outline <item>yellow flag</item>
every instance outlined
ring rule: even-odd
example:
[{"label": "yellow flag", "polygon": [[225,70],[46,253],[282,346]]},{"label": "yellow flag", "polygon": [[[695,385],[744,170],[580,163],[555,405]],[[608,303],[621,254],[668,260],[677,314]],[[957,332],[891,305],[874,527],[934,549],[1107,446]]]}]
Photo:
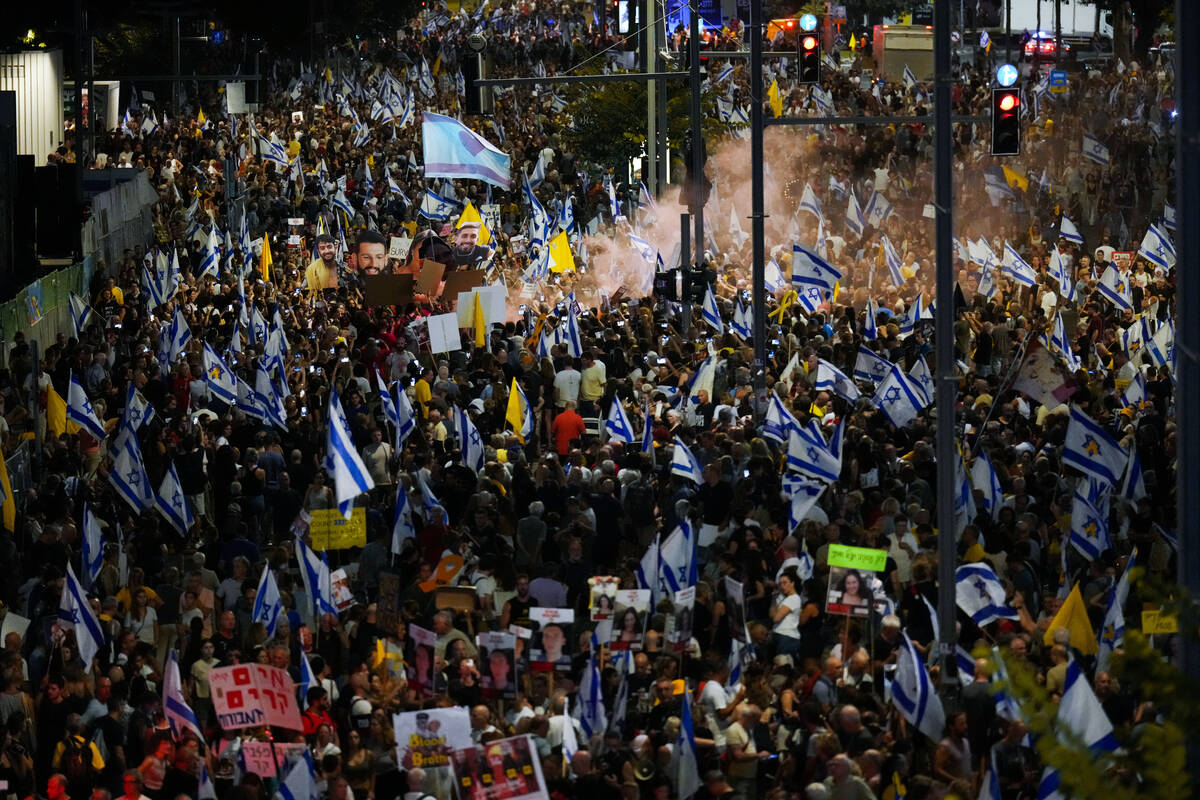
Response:
[{"label": "yellow flag", "polygon": [[561,232],[549,242],[551,265],[551,272],[560,273],[567,271],[574,271],[575,267],[574,259],[570,247],[569,240],[565,231]]},{"label": "yellow flag", "polygon": [[1010,187],[1018,187],[1023,191],[1028,191],[1028,178],[1004,164],[1002,167],[1005,178]]},{"label": "yellow flag", "polygon": [[205,125],[207,120],[201,107],[198,113],[197,120],[197,124],[201,126]]},{"label": "yellow flag", "polygon": [[476,348],[482,348],[486,346],[486,329],[482,307],[479,293],[475,291],[474,296],[472,317],[474,332],[474,340]]},{"label": "yellow flag", "polygon": [[849,41],[849,48],[853,53],[856,49],[857,45],[857,41],[854,34],[852,34]]},{"label": "yellow flag", "polygon": [[1044,636],[1044,643],[1048,646],[1054,645],[1054,633],[1061,628],[1066,628],[1070,634],[1069,644],[1084,655],[1093,655],[1098,653],[1098,644],[1077,582],[1050,624]]},{"label": "yellow flag", "polygon": [[270,269],[273,265],[273,260],[269,244],[269,236],[264,233],[263,242],[260,257],[260,268],[264,282],[270,281]]},{"label": "yellow flag", "polygon": [[777,79],[774,78],[768,92],[768,98],[774,117],[778,118],[782,116],[782,98],[778,84]]},{"label": "yellow flag", "polygon": [[4,456],[0,451],[0,485],[3,489],[4,497],[0,510],[4,527],[9,530],[15,532],[15,501]]},{"label": "yellow flag", "polygon": [[478,211],[469,200],[461,213],[458,221],[456,227],[460,229],[465,225],[474,223],[479,225],[479,234],[477,238],[477,245],[482,246],[487,246],[492,240],[492,236]]},{"label": "yellow flag", "polygon": [[522,400],[522,395],[515,378],[513,378],[508,400],[505,419],[512,426],[514,434],[523,445],[526,440],[522,434],[524,426],[526,407]]},{"label": "yellow flag", "polygon": [[54,437],[59,437],[67,431],[66,403],[51,385],[47,390],[47,426]]},{"label": "yellow flag", "polygon": [[326,67],[324,75],[326,82],[331,84],[335,81],[331,70],[329,67]]},{"label": "yellow flag", "polygon": [[441,53],[439,53],[434,63],[432,68],[432,72],[434,75],[438,75],[440,71],[442,57]]}]

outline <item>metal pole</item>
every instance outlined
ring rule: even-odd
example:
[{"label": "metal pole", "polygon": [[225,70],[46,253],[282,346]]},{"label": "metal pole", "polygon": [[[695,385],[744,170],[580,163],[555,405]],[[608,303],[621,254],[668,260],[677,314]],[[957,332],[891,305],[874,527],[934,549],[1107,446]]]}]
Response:
[{"label": "metal pole", "polygon": [[701,103],[699,3],[695,0],[690,0],[689,7],[690,32],[689,37],[689,64],[691,99],[691,114],[690,127],[692,138],[692,161],[690,168],[692,197],[690,204],[695,230],[695,248],[694,259],[698,264],[702,261],[704,250],[704,228],[703,197],[704,169],[703,165],[704,147],[701,113]]},{"label": "metal pole", "polygon": [[182,107],[182,84],[178,77],[181,69],[181,49],[180,26],[180,18],[175,15],[173,29],[173,55],[172,70],[174,78],[172,84],[172,94],[173,112],[178,116]]},{"label": "metal pole", "polygon": [[[657,148],[659,156],[657,167],[658,192],[655,197],[661,196],[667,184],[669,161],[670,156],[668,147],[667,132],[667,100],[669,88],[669,84],[664,84],[656,96],[657,133],[658,139]],[[653,46],[657,54],[661,45],[665,45],[667,34],[665,17],[661,26],[656,28],[656,34]],[[660,6],[660,0],[652,0],[654,9],[653,13],[657,19]]]},{"label": "metal pole", "polygon": [[[642,176],[648,190],[652,196],[657,196],[658,190],[657,162],[661,155],[658,148],[657,111],[657,99],[658,87],[656,81],[650,79],[647,83],[647,113],[646,161],[642,171]],[[646,9],[644,13],[645,25],[641,40],[642,70],[649,73],[657,72],[657,56],[654,0],[642,0],[642,7]]]},{"label": "metal pole", "polygon": [[[76,29],[75,88],[76,100],[74,118],[74,150],[76,158],[75,182],[76,214],[82,214],[83,198],[84,140],[83,109],[84,77],[86,53],[85,42],[85,24],[83,0],[75,0],[74,8]],[[81,247],[79,236],[78,232],[72,235],[75,243]]]},{"label": "metal pole", "polygon": [[[690,273],[691,251],[691,219],[689,214],[683,212],[680,216],[681,237],[680,242],[680,275],[682,279]],[[680,280],[676,286],[684,286],[684,292],[679,295],[681,309],[680,324],[681,333],[687,338],[690,334],[690,327],[692,303],[687,295],[686,280]]]},{"label": "metal pole", "polygon": [[29,344],[32,361],[32,372],[33,380],[30,405],[33,411],[33,424],[35,436],[35,445],[31,462],[31,477],[36,481],[41,480],[41,468],[45,430],[45,413],[42,409],[40,400],[38,387],[41,371],[41,354],[38,340],[31,340]]},{"label": "metal pole", "polygon": [[[1200,408],[1196,404],[1200,394],[1200,319],[1200,279],[1188,269],[1176,268],[1178,306],[1176,316],[1177,381],[1175,407],[1178,437],[1176,455],[1177,475],[1176,494],[1177,532],[1180,542],[1177,558],[1178,581],[1186,596],[1200,597],[1200,505],[1193,501],[1200,493]],[[1182,102],[1178,107],[1176,142],[1176,178],[1177,248],[1180,265],[1193,263],[1200,252],[1200,201],[1194,189],[1200,184],[1200,110],[1195,102]],[[1175,0],[1176,41],[1185,43],[1175,51],[1176,98],[1195,98],[1200,91],[1200,49],[1191,46],[1200,40],[1200,8],[1194,0]],[[1179,637],[1180,667],[1184,675],[1200,675],[1200,643],[1193,634]],[[1194,780],[1200,775],[1200,739],[1188,737],[1187,767]]]},{"label": "metal pole", "polygon": [[1061,10],[1061,0],[1055,0],[1055,24],[1056,28],[1055,35],[1055,66],[1061,63],[1062,37]]},{"label": "metal pole", "polygon": [[1012,41],[1012,29],[1011,10],[1012,0],[1005,0],[1005,8],[1006,20],[1005,24],[1006,32],[1006,63],[1012,63],[1011,47]]},{"label": "metal pole", "polygon": [[938,573],[938,603],[940,655],[943,665],[942,687],[950,687],[956,683],[957,669],[955,647],[957,638],[955,584],[956,550],[954,523],[956,432],[955,410],[957,389],[954,373],[954,283],[952,233],[952,161],[950,25],[950,0],[934,0],[935,110],[936,303],[937,311],[935,318],[936,388],[937,517],[939,558]]},{"label": "metal pole", "polygon": [[751,51],[750,65],[751,79],[751,196],[752,280],[753,338],[755,362],[753,371],[754,385],[759,398],[756,409],[766,409],[766,337],[765,234],[763,116],[764,82],[762,53],[762,0],[750,0],[748,33]]}]

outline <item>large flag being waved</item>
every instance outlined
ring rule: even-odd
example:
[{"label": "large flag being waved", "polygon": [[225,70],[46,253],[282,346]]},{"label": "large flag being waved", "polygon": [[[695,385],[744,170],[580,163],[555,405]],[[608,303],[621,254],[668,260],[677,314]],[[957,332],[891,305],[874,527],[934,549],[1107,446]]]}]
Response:
[{"label": "large flag being waved", "polygon": [[591,638],[590,656],[579,686],[578,704],[577,708],[579,725],[584,735],[589,739],[593,736],[604,732],[608,727],[606,711],[603,700],[601,672],[597,660],[600,650],[599,642],[594,632]]},{"label": "large flag being waved", "polygon": [[941,740],[945,726],[945,715],[941,701],[934,689],[922,659],[907,634],[903,633],[903,638],[898,657],[895,677],[891,685],[892,701],[907,721],[936,743]]},{"label": "large flag being waved", "polygon": [[854,369],[854,379],[869,381],[878,384],[885,380],[895,367],[891,362],[868,348],[860,345]]},{"label": "large flag being waved", "polygon": [[702,471],[701,466],[695,456],[677,436],[674,442],[674,449],[670,471],[674,475],[692,480],[698,486],[702,481]]},{"label": "large flag being waved", "polygon": [[619,398],[614,396],[605,425],[605,430],[609,440],[630,444],[636,441],[636,436],[632,428],[631,422]]},{"label": "large flag being waved", "polygon": [[671,534],[664,539],[659,548],[659,567],[661,575],[662,585],[671,595],[685,588],[695,585],[698,579],[698,566],[695,554],[696,540],[696,532],[688,521],[681,521]]},{"label": "large flag being waved", "polygon": [[271,638],[274,634],[282,609],[281,596],[269,562],[264,568],[258,586],[252,610],[251,622],[262,623],[265,629],[267,638]]},{"label": "large flag being waved", "polygon": [[87,599],[70,563],[68,562],[60,601],[59,616],[61,627],[74,629],[78,651],[86,667],[90,668],[96,656],[105,643],[105,635],[100,623]]},{"label": "large flag being waved", "polygon": [[1090,476],[1114,486],[1118,484],[1128,462],[1128,453],[1096,422],[1076,406],[1072,404],[1062,457],[1063,462]]},{"label": "large flag being waved", "polygon": [[393,519],[393,532],[391,550],[393,554],[398,555],[402,553],[405,541],[409,539],[416,540],[417,535],[412,516],[412,508],[408,496],[407,489],[403,481],[398,481],[396,498]]},{"label": "large flag being waved", "polygon": [[224,361],[212,348],[209,344],[205,342],[203,356],[203,365],[206,384],[212,396],[231,407],[235,406],[237,401],[237,391],[233,373]]},{"label": "large flag being waved", "polygon": [[99,523],[86,500],[83,506],[83,518],[81,543],[81,575],[85,587],[90,588],[98,575],[103,564],[103,541]]},{"label": "large flag being waved", "polygon": [[853,403],[857,401],[861,393],[853,381],[835,366],[821,358],[818,362],[817,378],[815,388],[819,391],[830,391],[848,402]]},{"label": "large flag being waved", "polygon": [[175,529],[180,536],[186,536],[196,520],[194,516],[183,490],[182,485],[174,464],[169,462],[167,470],[161,483],[158,494],[154,498],[155,506]]},{"label": "large flag being waved", "polygon": [[460,452],[463,464],[478,474],[484,468],[485,456],[485,447],[481,436],[466,410],[455,407],[456,417],[460,448]]},{"label": "large flag being waved", "polygon": [[836,283],[842,279],[842,273],[833,267],[813,251],[799,244],[793,244],[792,278],[794,283],[802,285],[810,285],[829,292],[833,291]]},{"label": "large flag being waved", "polygon": [[[1056,726],[1059,737],[1079,740],[1095,758],[1116,750],[1118,744],[1114,736],[1114,728],[1099,700],[1093,690],[1078,661],[1073,660],[1068,666],[1063,691],[1057,711]],[[1059,792],[1061,777],[1053,768],[1047,767],[1042,777],[1038,791],[1038,799],[1071,796]]]},{"label": "large flag being waved", "polygon": [[995,573],[985,562],[959,566],[956,572],[956,600],[958,607],[970,616],[977,625],[983,626],[999,619],[1019,619],[1018,613],[1006,604],[1006,595],[1004,587]]},{"label": "large flag being waved", "polygon": [[1090,562],[1112,547],[1112,542],[1109,534],[1106,513],[1109,503],[1105,496],[1109,488],[1094,478],[1090,478],[1080,484],[1074,493],[1070,524],[1069,542]]},{"label": "large flag being waved", "polygon": [[460,122],[450,117],[423,111],[422,127],[423,147],[426,178],[437,177],[477,179],[504,189],[510,188],[510,157]]},{"label": "large flag being waved", "polygon": [[141,450],[136,439],[130,439],[113,458],[112,466],[109,472],[109,480],[120,496],[138,512],[147,510],[153,506],[152,491],[144,465]]},{"label": "large flag being waved", "polygon": [[96,414],[92,405],[82,385],[77,377],[72,373],[69,386],[67,410],[67,419],[84,429],[94,438],[102,441],[107,435],[103,424]]},{"label": "large flag being waved", "polygon": [[875,405],[895,427],[900,428],[905,426],[915,418],[927,404],[924,394],[920,387],[897,366],[893,366],[889,373],[878,386],[874,398]]},{"label": "large flag being waved", "polygon": [[326,613],[338,614],[333,598],[331,576],[328,563],[304,543],[301,539],[297,538],[295,542],[296,553],[305,590],[312,603],[317,618]]},{"label": "large flag being waved", "polygon": [[678,799],[687,800],[698,792],[701,787],[699,767],[695,745],[695,734],[690,707],[690,697],[685,689],[681,701],[680,732],[672,750],[670,765],[670,776],[673,781]]},{"label": "large flag being waved", "polygon": [[793,428],[789,437],[786,461],[788,468],[815,479],[829,483],[836,481],[841,471],[841,456],[840,452],[842,428],[842,422],[838,425],[831,441],[827,444],[817,422],[813,418],[806,427]]},{"label": "large flag being waved", "polygon": [[373,489],[375,484],[355,447],[344,417],[337,394],[333,393],[330,399],[327,421],[329,428],[328,443],[338,504],[347,518],[352,512],[352,502],[356,497]]},{"label": "large flag being waved", "polygon": [[1048,647],[1055,645],[1055,633],[1061,628],[1068,630],[1070,645],[1084,655],[1094,655],[1098,653],[1099,648],[1088,612],[1077,582],[1070,591],[1059,610],[1048,626],[1043,637],[1044,644]]},{"label": "large flag being waved", "polygon": [[183,690],[176,650],[171,649],[163,674],[163,712],[174,739],[180,740],[185,729],[193,731],[201,742],[205,741],[204,735],[194,712],[187,702]]},{"label": "large flag being waved", "polygon": [[528,400],[514,376],[511,386],[506,411],[506,420],[511,426],[520,443],[525,444],[532,435],[534,428],[534,417]]},{"label": "large flag being waved", "polygon": [[1109,264],[1096,287],[1099,293],[1119,310],[1129,310],[1133,309],[1131,288],[1128,279],[1117,270],[1114,264]]}]

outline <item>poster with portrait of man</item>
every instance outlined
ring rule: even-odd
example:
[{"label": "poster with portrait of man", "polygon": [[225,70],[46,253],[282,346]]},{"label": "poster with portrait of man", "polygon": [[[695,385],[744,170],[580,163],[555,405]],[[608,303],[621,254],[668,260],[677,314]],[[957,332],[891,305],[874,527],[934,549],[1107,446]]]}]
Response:
[{"label": "poster with portrait of man", "polygon": [[421,694],[426,697],[432,697],[435,691],[434,676],[435,647],[437,636],[433,631],[412,624],[408,626],[409,641],[412,651],[408,659],[409,667],[409,683]]},{"label": "poster with portrait of man", "polygon": [[436,797],[450,797],[453,791],[454,776],[451,759],[453,751],[472,746],[469,712],[465,707],[449,707],[393,714],[393,733],[396,744],[396,762],[400,769],[408,771],[419,767],[425,772],[425,778],[420,790]]},{"label": "poster with portrait of man", "polygon": [[647,589],[619,590],[615,599],[610,646],[614,650],[641,650],[643,643],[644,632],[649,611],[651,591]]},{"label": "poster with portrait of man", "polygon": [[562,670],[569,670],[571,665],[574,613],[573,609],[542,607],[532,607],[529,613],[531,621],[535,629],[532,640],[531,669],[539,671]]},{"label": "poster with portrait of man", "polygon": [[612,618],[615,608],[615,597],[618,590],[619,578],[608,576],[598,576],[589,579],[590,590],[589,597],[589,606],[592,621],[598,621]]},{"label": "poster with portrait of man", "polygon": [[481,675],[480,682],[486,697],[493,698],[515,699],[517,680],[516,657],[516,635],[505,632],[477,633],[476,642],[478,653],[478,668]]},{"label": "poster with portrait of man", "polygon": [[675,593],[673,602],[672,633],[670,640],[676,652],[684,651],[692,639],[695,601],[695,586],[689,586]]},{"label": "poster with portrait of man", "polygon": [[478,244],[482,224],[478,222],[466,222],[454,232],[452,250],[455,262],[459,267],[472,269],[478,267],[490,258],[493,252],[492,248]]},{"label": "poster with portrait of man", "polygon": [[389,262],[388,251],[388,240],[379,231],[367,230],[360,234],[351,251],[355,268],[360,276],[376,276],[386,274],[392,274],[393,268]]},{"label": "poster with portrait of man", "polygon": [[454,779],[454,800],[543,800],[549,796],[532,736],[524,735],[499,740],[454,751],[451,756]]},{"label": "poster with portrait of man", "polygon": [[744,587],[742,583],[726,575],[725,580],[726,606],[729,627],[732,638],[742,643],[748,643],[748,633],[746,623],[746,616]]}]

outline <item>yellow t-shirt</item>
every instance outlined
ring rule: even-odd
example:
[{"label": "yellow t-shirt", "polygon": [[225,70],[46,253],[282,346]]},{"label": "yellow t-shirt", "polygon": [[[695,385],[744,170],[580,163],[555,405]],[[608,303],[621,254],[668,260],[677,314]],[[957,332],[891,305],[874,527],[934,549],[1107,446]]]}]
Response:
[{"label": "yellow t-shirt", "polygon": [[312,293],[316,293],[325,289],[338,289],[338,280],[336,270],[328,268],[323,259],[318,258],[309,265],[305,273],[308,290]]},{"label": "yellow t-shirt", "polygon": [[415,389],[416,400],[421,406],[423,415],[427,414],[427,404],[432,400],[431,385],[423,378],[416,382]]},{"label": "yellow t-shirt", "polygon": [[[127,611],[131,608],[132,596],[128,587],[124,587],[118,592],[115,599],[122,610]],[[140,588],[146,592],[148,604],[153,605],[159,598],[156,592],[148,586],[144,585]]]}]

